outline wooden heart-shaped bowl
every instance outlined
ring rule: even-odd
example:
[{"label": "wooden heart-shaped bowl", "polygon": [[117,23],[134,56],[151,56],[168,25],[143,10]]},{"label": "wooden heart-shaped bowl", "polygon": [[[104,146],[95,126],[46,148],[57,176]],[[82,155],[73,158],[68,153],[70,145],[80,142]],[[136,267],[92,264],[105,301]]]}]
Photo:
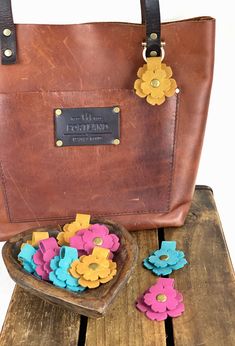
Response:
[{"label": "wooden heart-shaped bowl", "polygon": [[11,278],[19,285],[31,293],[36,295],[49,302],[63,306],[64,308],[68,308],[78,313],[89,317],[98,318],[103,316],[117,294],[130,277],[136,264],[138,252],[137,244],[131,235],[124,227],[109,220],[93,218],[91,221],[92,224],[97,223],[104,224],[109,228],[110,232],[116,234],[120,240],[120,245],[119,249],[115,254],[113,259],[117,264],[117,274],[110,282],[101,285],[97,288],[93,289],[88,289],[81,293],[74,292],[54,286],[51,282],[44,281],[25,271],[17,259],[20,250],[21,244],[32,238],[32,231],[43,232],[47,232],[55,238],[60,231],[60,226],[45,227],[41,228],[35,228],[28,230],[13,237],[5,243],[2,252],[4,261]]}]

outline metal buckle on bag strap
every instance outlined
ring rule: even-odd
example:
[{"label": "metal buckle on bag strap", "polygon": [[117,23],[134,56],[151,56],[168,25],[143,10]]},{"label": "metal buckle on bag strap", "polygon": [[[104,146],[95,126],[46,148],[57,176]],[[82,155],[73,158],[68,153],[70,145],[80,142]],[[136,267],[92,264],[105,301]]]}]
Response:
[{"label": "metal buckle on bag strap", "polygon": [[[147,55],[146,57],[147,50],[147,46],[146,42],[143,42],[142,45],[144,47],[143,49],[143,53],[142,53],[144,61],[147,62]],[[164,46],[165,48],[165,43],[163,40],[161,43],[161,61],[163,61],[165,57],[165,51]]]}]

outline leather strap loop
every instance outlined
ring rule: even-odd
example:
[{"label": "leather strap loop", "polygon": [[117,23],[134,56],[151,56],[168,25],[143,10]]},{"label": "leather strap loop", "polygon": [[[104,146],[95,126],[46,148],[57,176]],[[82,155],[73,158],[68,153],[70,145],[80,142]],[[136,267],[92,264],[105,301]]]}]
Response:
[{"label": "leather strap loop", "polygon": [[[160,9],[159,0],[141,0],[142,23],[146,25],[146,57],[155,56],[161,56],[161,32]],[[1,60],[2,64],[12,64],[16,62],[16,29],[14,24],[11,4],[11,0],[0,0],[0,36],[1,56]]]},{"label": "leather strap loop", "polygon": [[10,0],[0,0],[0,35],[1,57],[1,63],[6,65],[15,63],[16,61],[16,31],[13,19],[12,11],[11,2]]},{"label": "leather strap loop", "polygon": [[157,56],[161,56],[161,26],[160,7],[159,0],[144,0],[145,6],[146,31],[146,57]]}]

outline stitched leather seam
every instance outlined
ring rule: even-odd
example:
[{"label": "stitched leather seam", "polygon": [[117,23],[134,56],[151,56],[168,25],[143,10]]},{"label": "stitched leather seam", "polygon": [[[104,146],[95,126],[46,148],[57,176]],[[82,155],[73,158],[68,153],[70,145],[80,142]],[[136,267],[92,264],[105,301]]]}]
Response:
[{"label": "stitched leather seam", "polygon": [[11,222],[13,221],[11,217],[9,204],[7,192],[5,178],[3,169],[2,162],[0,162],[0,176],[1,184],[1,188],[3,195],[4,198],[3,199],[5,208],[9,221]]},{"label": "stitched leather seam", "polygon": [[[107,92],[129,92],[133,94],[134,95],[136,94],[134,90],[130,88],[101,88],[97,89],[88,89],[78,90],[80,89],[74,90],[75,89],[67,90],[60,90],[56,89],[52,90],[43,90],[45,91],[38,90],[30,91],[32,90],[27,91],[26,89],[26,91],[0,92],[0,95],[6,95],[6,96],[10,95],[31,94],[50,94],[57,93],[55,94],[62,93],[60,94],[73,93],[84,93]],[[134,85],[134,81],[133,79],[133,83]]]},{"label": "stitched leather seam", "polygon": [[167,208],[168,212],[170,210],[170,206],[172,190],[174,173],[175,169],[175,164],[174,166],[175,161],[175,157],[176,139],[176,132],[179,115],[178,110],[179,112],[179,101],[180,97],[179,94],[180,93],[176,94],[176,107],[174,117],[174,136],[172,152],[171,159],[169,163],[170,168],[170,177],[168,185],[168,193]]},{"label": "stitched leather seam", "polygon": [[[169,161],[169,178],[167,188],[167,195],[166,207],[164,210],[158,209],[131,211],[122,212],[114,213],[99,213],[93,212],[92,215],[99,217],[103,217],[128,215],[149,214],[156,213],[165,214],[170,211],[170,203],[172,187],[173,177],[173,172],[174,154],[176,138],[176,124],[178,112],[178,108],[179,100],[178,94],[176,94],[175,110],[174,115],[174,126],[173,145],[172,150],[171,157]],[[36,221],[31,219],[20,219],[16,218],[12,215],[8,196],[7,191],[3,168],[1,163],[1,178],[3,189],[3,193],[8,216],[10,222],[32,222]],[[37,216],[37,221],[43,221],[43,220],[47,221],[54,220],[70,220],[75,216],[67,216],[65,217],[48,217],[42,218],[38,217]],[[80,210],[81,213],[87,213],[87,211]]]},{"label": "stitched leather seam", "polygon": [[[129,215],[148,214],[153,214],[157,213],[161,214],[165,214],[169,212],[168,210],[163,211],[157,210],[151,210],[145,211],[147,210],[143,211],[126,212],[116,213],[110,213],[104,214],[92,213],[92,217],[100,217],[119,216]],[[74,219],[74,214],[73,216],[59,217],[39,218],[37,216],[37,220],[37,221],[64,220],[70,220]],[[12,221],[10,222],[14,223],[18,223],[35,222],[36,220],[28,219],[18,219],[16,218]],[[81,211],[79,208],[79,213],[85,214],[90,213],[87,211]]]}]

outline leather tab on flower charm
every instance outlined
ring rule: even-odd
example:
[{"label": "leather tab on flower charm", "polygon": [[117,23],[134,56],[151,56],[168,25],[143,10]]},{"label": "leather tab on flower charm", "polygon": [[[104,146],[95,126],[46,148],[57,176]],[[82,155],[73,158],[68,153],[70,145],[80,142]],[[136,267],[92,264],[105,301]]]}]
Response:
[{"label": "leather tab on flower charm", "polygon": [[161,275],[167,275],[171,274],[173,270],[177,270],[184,267],[187,263],[187,260],[183,257],[185,256],[183,251],[177,251],[176,248],[176,242],[174,241],[163,241],[161,247],[161,249],[159,250],[154,251],[150,256],[145,259],[144,259],[143,263],[144,267],[150,270],[156,275],[160,276]]},{"label": "leather tab on flower charm", "polygon": [[33,259],[33,257],[36,252],[36,250],[32,245],[25,243],[20,252],[18,255],[18,259],[21,263],[23,267],[26,271],[30,273],[34,273],[36,268],[36,265]]},{"label": "leather tab on flower charm", "polygon": [[72,276],[69,272],[69,269],[72,263],[78,261],[77,250],[66,246],[62,246],[64,247],[61,247],[59,256],[54,257],[50,262],[50,267],[51,271],[49,275],[50,282],[51,280],[55,286],[62,288],[66,288],[72,291],[77,292],[81,292],[85,290],[85,287],[80,286],[77,279]]},{"label": "leather tab on flower charm", "polygon": [[172,77],[173,73],[171,68],[161,61],[161,57],[150,57],[146,59],[148,64],[145,64],[138,70],[137,75],[140,78],[135,81],[134,86],[135,91],[138,96],[142,98],[146,98],[147,102],[152,105],[160,105],[164,103],[167,97],[171,97],[175,94],[177,87],[176,81]]},{"label": "leather tab on flower charm", "polygon": [[49,233],[47,232],[33,232],[32,236],[32,240],[29,240],[26,242],[34,247],[38,247],[41,240],[49,238]]},{"label": "leather tab on flower charm", "polygon": [[89,227],[90,223],[90,220],[91,216],[87,214],[77,214],[76,217],[75,221],[72,222],[68,224],[65,224],[63,228],[63,232],[60,232],[57,237],[57,238],[59,245],[69,245],[69,241],[71,237],[75,235],[78,231],[83,230]]},{"label": "leather tab on flower charm", "polygon": [[65,246],[63,246],[60,250],[60,259],[59,266],[62,268],[68,267],[72,262],[78,259],[78,253],[76,249],[71,247]]},{"label": "leather tab on flower charm", "polygon": [[178,317],[184,312],[185,308],[183,302],[183,297],[181,293],[174,289],[174,279],[159,278],[155,285],[151,286],[142,296],[137,299],[136,304],[136,308],[141,312],[145,313],[146,317],[151,320],[155,320],[160,321],[165,320],[168,316],[173,317]]},{"label": "leather tab on flower charm", "polygon": [[87,256],[81,256],[78,261],[73,262],[69,271],[73,277],[77,279],[79,284],[84,287],[92,288],[96,288],[102,283],[106,283],[113,279],[117,272],[117,267],[116,263],[108,259],[108,250],[100,248],[94,248],[92,254]]},{"label": "leather tab on flower charm", "polygon": [[36,267],[36,273],[44,280],[49,280],[49,274],[51,270],[50,267],[50,263],[51,259],[58,255],[60,250],[55,238],[52,237],[47,239],[41,240],[39,244],[39,248],[36,252],[33,257],[33,259],[37,266]]},{"label": "leather tab on flower charm", "polygon": [[92,255],[97,257],[98,258],[103,258],[108,259],[109,255],[109,251],[110,252],[108,249],[104,248],[95,247],[92,252]]},{"label": "leather tab on flower charm", "polygon": [[84,231],[84,230],[77,232],[76,235],[70,238],[70,246],[74,247],[78,249],[80,255],[80,250],[87,254],[91,254],[94,248],[97,247],[105,248],[110,250],[110,259],[114,258],[113,257],[113,253],[119,249],[120,243],[119,239],[116,234],[109,233],[109,228],[104,225],[96,224],[92,224],[94,225],[90,225],[88,229]]}]

